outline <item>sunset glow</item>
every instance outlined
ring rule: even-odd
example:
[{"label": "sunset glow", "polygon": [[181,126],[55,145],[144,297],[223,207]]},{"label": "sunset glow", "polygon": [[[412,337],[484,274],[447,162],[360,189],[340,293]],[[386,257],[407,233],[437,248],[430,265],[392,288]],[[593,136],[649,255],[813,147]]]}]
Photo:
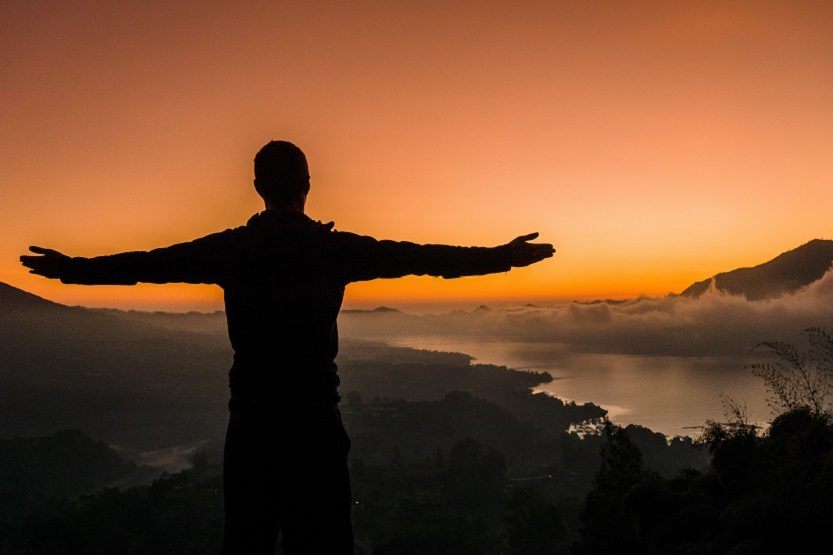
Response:
[{"label": "sunset glow", "polygon": [[305,3],[297,5],[184,2],[122,6],[108,3],[10,2],[0,4],[0,189],[2,193],[0,280],[62,303],[149,309],[220,310],[223,292],[211,286],[84,287],[64,285],[29,275],[16,259],[32,243],[80,256],[157,247],[242,224],[263,206],[251,185],[253,153],[272,137],[294,141],[308,154],[312,179],[307,214],[344,230],[386,238],[423,242],[492,246],[536,230],[559,250],[553,259],[503,275],[452,280],[413,278],[350,285],[346,306],[606,298],[673,293],[714,273],[762,262],[814,238],[833,239],[833,3],[781,3],[484,3]]}]

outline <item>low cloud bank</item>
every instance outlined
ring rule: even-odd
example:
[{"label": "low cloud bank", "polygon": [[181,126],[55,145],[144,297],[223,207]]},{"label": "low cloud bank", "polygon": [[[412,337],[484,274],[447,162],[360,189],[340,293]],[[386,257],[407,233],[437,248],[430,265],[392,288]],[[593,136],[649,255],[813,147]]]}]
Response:
[{"label": "low cloud bank", "polygon": [[797,341],[803,329],[814,326],[833,328],[833,270],[817,281],[793,293],[769,300],[749,301],[743,297],[712,290],[696,299],[678,296],[644,297],[622,302],[567,303],[538,307],[529,306],[459,311],[438,315],[417,315],[395,312],[347,313],[339,319],[343,334],[350,338],[389,340],[410,336],[440,336],[482,340],[539,343],[542,348],[552,352],[629,354],[653,356],[733,356],[747,358],[760,342],[775,339]]}]

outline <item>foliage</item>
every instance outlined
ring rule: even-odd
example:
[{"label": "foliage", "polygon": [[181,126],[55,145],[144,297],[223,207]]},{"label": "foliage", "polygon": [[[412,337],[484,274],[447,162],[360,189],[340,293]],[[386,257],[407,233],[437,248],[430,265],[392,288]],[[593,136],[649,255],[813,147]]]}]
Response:
[{"label": "foliage", "polygon": [[6,531],[0,539],[0,553],[9,554],[61,553],[78,554],[118,553],[126,555],[160,553],[200,554],[218,552],[222,531],[222,498],[219,475],[209,476],[203,467],[177,474],[164,475],[148,486],[139,486],[123,490],[116,488],[106,488],[94,495],[84,496],[74,501],[56,500],[45,505],[16,524],[6,526]]},{"label": "foliage", "polygon": [[818,415],[831,412],[831,398],[833,398],[833,335],[825,329],[816,327],[805,330],[809,340],[809,351],[800,352],[794,345],[781,341],[769,341],[761,344],[775,360],[751,364],[752,373],[763,379],[768,391],[768,403],[775,414],[806,408]]},{"label": "foliage", "polygon": [[[355,444],[351,456],[355,530],[361,553],[566,553],[576,540],[581,500],[591,487],[599,459],[602,436],[580,436],[560,430],[545,430],[519,420],[496,404],[459,391],[450,393],[441,400],[418,402],[354,399],[342,409]],[[104,478],[118,476],[84,453],[89,451],[118,470],[123,465],[134,466],[114,456],[106,445],[89,439],[78,441],[79,456],[71,456],[41,438],[15,441],[14,446],[41,445],[41,449],[11,453],[8,459],[41,459],[31,464],[33,484],[48,467],[52,476],[64,475],[85,486],[80,490],[62,490],[27,507],[28,517],[0,519],[0,553],[217,553],[222,529],[222,492],[217,469],[212,470],[203,458],[196,459],[193,470],[159,478],[150,485],[125,488],[101,487],[112,482],[85,482],[88,473]],[[686,441],[667,443],[664,437],[639,427],[628,427],[634,443],[670,469],[701,455]],[[94,490],[99,493],[76,498],[77,492]],[[606,465],[610,469],[619,465],[614,456]],[[86,437],[75,431],[66,437]]]},{"label": "foliage", "polygon": [[601,462],[597,471],[593,489],[588,493],[582,515],[581,537],[582,541],[582,553],[638,553],[638,540],[627,516],[624,500],[629,491],[649,475],[643,465],[641,453],[623,428],[613,425],[608,420],[605,424],[600,452]]},{"label": "foliage", "polygon": [[508,499],[505,520],[505,531],[506,537],[505,552],[514,555],[548,555],[562,552],[567,546],[567,532],[561,510],[535,489],[527,488],[515,489]]},{"label": "foliage", "polygon": [[20,518],[49,499],[75,498],[80,495],[94,492],[104,487],[148,477],[149,469],[140,467],[120,455],[109,446],[88,436],[79,430],[62,430],[49,436],[32,438],[0,439],[0,520]]},{"label": "foliage", "polygon": [[619,433],[610,434],[606,446],[609,461],[618,461],[613,465],[603,463],[593,490],[588,494],[582,518],[582,540],[576,548],[581,553],[669,553],[673,554],[776,553],[811,553],[813,545],[825,545],[828,541],[825,531],[833,492],[833,425],[828,418],[804,407],[778,415],[766,433],[760,434],[749,428],[713,424],[709,440],[712,457],[711,467],[705,471],[687,470],[668,480],[639,468],[637,455]]},{"label": "foliage", "polygon": [[577,553],[758,554],[802,553],[818,552],[818,546],[829,545],[827,527],[833,496],[833,422],[826,404],[825,374],[829,374],[833,341],[827,331],[812,329],[810,352],[804,355],[784,343],[768,343],[780,364],[754,366],[776,399],[772,406],[779,411],[766,432],[749,422],[744,405],[725,398],[727,422],[707,422],[700,440],[708,449],[712,459],[707,470],[684,470],[669,480],[645,469],[626,431],[609,425],[605,430],[600,465],[592,491],[588,493],[582,517],[582,537],[576,548]]}]

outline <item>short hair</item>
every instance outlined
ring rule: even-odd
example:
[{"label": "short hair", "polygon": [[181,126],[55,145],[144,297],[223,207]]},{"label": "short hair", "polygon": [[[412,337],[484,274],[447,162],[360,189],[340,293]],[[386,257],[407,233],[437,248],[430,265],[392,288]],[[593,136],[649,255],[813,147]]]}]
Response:
[{"label": "short hair", "polygon": [[276,201],[286,201],[309,192],[309,178],[306,158],[302,150],[289,141],[273,140],[262,147],[257,153],[254,159],[254,168],[256,187],[261,196],[265,199]]}]

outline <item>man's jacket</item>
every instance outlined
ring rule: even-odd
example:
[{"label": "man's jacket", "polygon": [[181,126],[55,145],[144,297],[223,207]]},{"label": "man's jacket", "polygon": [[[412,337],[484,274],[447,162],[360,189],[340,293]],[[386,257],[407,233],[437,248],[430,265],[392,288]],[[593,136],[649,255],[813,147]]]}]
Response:
[{"label": "man's jacket", "polygon": [[98,257],[69,259],[61,271],[61,282],[79,284],[123,284],[176,282],[218,284],[224,291],[229,337],[235,353],[234,364],[230,372],[231,408],[253,405],[298,406],[302,404],[331,405],[338,401],[335,359],[338,351],[337,319],[346,285],[351,282],[409,275],[430,275],[448,278],[508,271],[511,267],[509,246],[491,248],[426,245],[385,240],[333,230],[333,224],[323,224],[300,213],[280,213],[267,210],[252,217],[245,225],[187,242],[145,252],[130,252]]}]

